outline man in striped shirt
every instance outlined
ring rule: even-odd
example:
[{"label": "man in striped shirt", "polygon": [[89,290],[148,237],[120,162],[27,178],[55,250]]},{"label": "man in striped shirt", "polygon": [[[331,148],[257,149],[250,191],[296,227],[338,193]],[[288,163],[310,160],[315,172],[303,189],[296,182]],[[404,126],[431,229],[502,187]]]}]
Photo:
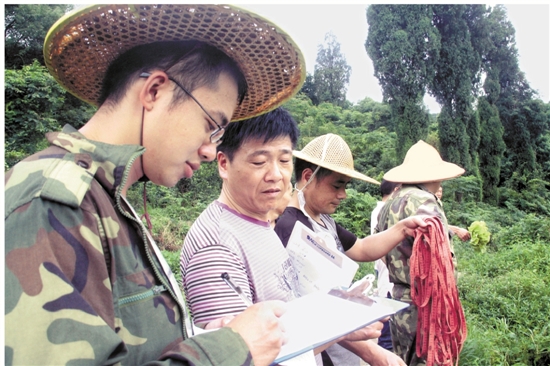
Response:
[{"label": "man in striped shirt", "polygon": [[209,322],[228,315],[235,315],[245,310],[247,304],[221,279],[221,274],[226,272],[234,284],[242,289],[245,296],[252,302],[274,299],[289,301],[295,298],[294,292],[297,276],[284,247],[269,223],[269,213],[288,190],[293,167],[292,152],[297,142],[299,133],[296,123],[287,111],[280,108],[256,118],[252,121],[238,122],[227,126],[223,141],[218,147],[217,157],[219,173],[223,180],[222,190],[219,198],[208,206],[192,225],[185,239],[181,257],[181,267],[184,287],[195,325],[204,326]]}]

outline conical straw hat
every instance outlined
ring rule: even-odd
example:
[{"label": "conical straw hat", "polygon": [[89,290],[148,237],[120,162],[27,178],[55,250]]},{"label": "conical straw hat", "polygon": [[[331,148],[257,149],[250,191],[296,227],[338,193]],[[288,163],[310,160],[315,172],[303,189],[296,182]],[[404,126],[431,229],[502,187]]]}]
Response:
[{"label": "conical straw hat", "polygon": [[350,177],[355,178],[375,184],[380,184],[379,182],[365,175],[358,172],[354,169],[354,165],[352,153],[347,144],[340,136],[333,134],[326,134],[316,138],[309,143],[300,151],[293,151],[293,155],[296,157],[327,169],[333,171],[337,172]]},{"label": "conical straw hat", "polygon": [[409,149],[402,164],[390,170],[384,175],[384,179],[392,182],[407,183],[424,183],[451,179],[462,175],[465,171],[464,169],[455,164],[443,161],[437,150],[432,146],[421,140],[420,140]]},{"label": "conical straw hat", "polygon": [[249,11],[230,5],[196,4],[159,4],[155,5],[139,4],[133,5],[102,4],[83,7],[67,14],[57,21],[48,32],[44,45],[44,55],[47,68],[63,88],[84,101],[97,106],[104,75],[110,63],[124,52],[136,46],[159,41],[180,41],[193,40],[205,42],[221,50],[235,61],[244,75],[248,85],[248,91],[243,101],[234,112],[233,121],[250,118],[274,109],[293,96],[300,90],[306,75],[305,61],[300,50],[291,38],[275,24]]}]

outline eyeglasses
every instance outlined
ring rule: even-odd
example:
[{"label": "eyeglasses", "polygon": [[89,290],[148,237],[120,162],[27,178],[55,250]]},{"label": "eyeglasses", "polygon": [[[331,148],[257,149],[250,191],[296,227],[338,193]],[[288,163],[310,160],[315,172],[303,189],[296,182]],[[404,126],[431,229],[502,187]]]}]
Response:
[{"label": "eyeglasses", "polygon": [[[208,117],[217,127],[217,129],[211,133],[210,138],[210,142],[214,144],[219,144],[221,141],[225,132],[225,128],[219,125],[216,121],[205,109],[192,94],[188,91],[177,81],[173,78],[169,76],[168,79],[172,81],[188,95],[203,111]],[[145,72],[140,74],[140,78],[148,78],[151,74]]]}]

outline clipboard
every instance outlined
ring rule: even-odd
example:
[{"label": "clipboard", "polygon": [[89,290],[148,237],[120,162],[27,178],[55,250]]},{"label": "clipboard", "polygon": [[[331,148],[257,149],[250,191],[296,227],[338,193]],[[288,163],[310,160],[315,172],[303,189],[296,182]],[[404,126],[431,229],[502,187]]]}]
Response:
[{"label": "clipboard", "polygon": [[314,349],[318,347],[393,314],[409,306],[409,304],[387,298],[373,297],[374,302],[368,306],[322,292],[315,292],[296,299],[287,303],[287,310],[280,318],[288,338],[287,343],[283,345],[279,354],[272,365],[280,363]]}]

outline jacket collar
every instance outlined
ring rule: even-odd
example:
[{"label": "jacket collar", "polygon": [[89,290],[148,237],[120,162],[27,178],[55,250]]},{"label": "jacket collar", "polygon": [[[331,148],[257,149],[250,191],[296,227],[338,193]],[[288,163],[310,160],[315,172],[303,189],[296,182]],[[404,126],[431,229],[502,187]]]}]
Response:
[{"label": "jacket collar", "polygon": [[138,145],[113,145],[87,139],[85,136],[69,125],[65,125],[61,132],[53,132],[46,134],[48,141],[53,145],[64,149],[75,155],[75,160],[78,159],[78,163],[88,164],[87,169],[91,171],[95,178],[104,188],[113,197],[120,192],[128,177],[129,170],[135,159],[145,152],[145,148]]}]

